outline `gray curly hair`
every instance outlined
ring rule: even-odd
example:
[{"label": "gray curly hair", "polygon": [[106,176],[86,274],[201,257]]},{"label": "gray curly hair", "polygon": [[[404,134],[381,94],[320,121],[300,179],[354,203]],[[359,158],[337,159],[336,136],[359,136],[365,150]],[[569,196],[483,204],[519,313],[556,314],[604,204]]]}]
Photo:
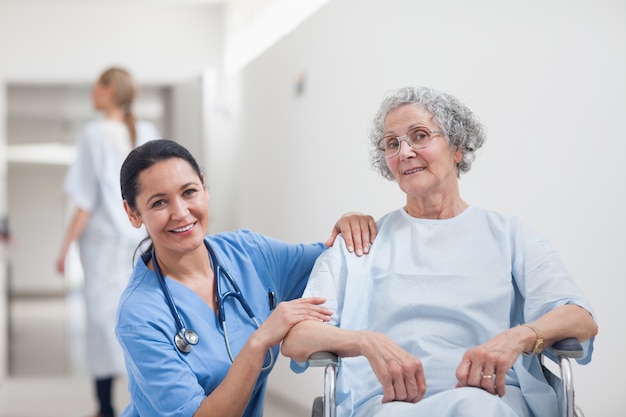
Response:
[{"label": "gray curly hair", "polygon": [[393,180],[393,176],[387,165],[384,153],[377,147],[379,139],[384,135],[384,120],[389,112],[403,105],[410,104],[416,104],[421,106],[428,112],[434,116],[434,120],[443,131],[448,144],[452,147],[463,152],[462,160],[457,166],[457,177],[469,171],[475,158],[475,153],[483,144],[486,137],[483,126],[469,109],[453,96],[430,88],[416,86],[418,87],[403,87],[390,92],[384,98],[370,128],[369,137],[371,147],[370,154],[371,165],[385,178]]}]

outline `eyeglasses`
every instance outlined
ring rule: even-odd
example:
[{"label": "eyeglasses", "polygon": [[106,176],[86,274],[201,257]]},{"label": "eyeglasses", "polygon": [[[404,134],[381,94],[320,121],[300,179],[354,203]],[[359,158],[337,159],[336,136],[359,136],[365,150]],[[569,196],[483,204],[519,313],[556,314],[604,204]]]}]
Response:
[{"label": "eyeglasses", "polygon": [[399,153],[401,146],[401,141],[405,140],[409,146],[415,149],[424,148],[431,140],[433,135],[440,134],[444,134],[444,132],[439,130],[432,131],[426,127],[420,126],[421,127],[416,127],[410,130],[403,136],[396,137],[390,136],[385,136],[379,140],[377,146],[379,150],[385,152],[385,157],[390,158],[395,156]]}]

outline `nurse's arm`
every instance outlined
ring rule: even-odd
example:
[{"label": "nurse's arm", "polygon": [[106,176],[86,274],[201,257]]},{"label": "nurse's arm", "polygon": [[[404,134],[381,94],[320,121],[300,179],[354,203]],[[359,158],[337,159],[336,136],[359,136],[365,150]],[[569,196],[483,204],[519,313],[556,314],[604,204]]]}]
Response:
[{"label": "nurse's arm", "polygon": [[237,355],[225,378],[204,400],[194,415],[195,417],[216,416],[224,417],[231,416],[241,417],[249,402],[264,363],[268,350],[281,342],[292,327],[303,320],[321,322],[329,321],[332,313],[321,305],[327,300],[319,297],[310,297],[281,302],[260,327],[250,337]]},{"label": "nurse's arm", "polygon": [[204,400],[193,417],[218,416],[242,416],[248,404],[250,399],[267,352],[267,347],[259,344],[253,334],[248,340],[235,359],[225,378]]},{"label": "nurse's arm", "polygon": [[397,401],[416,402],[422,399],[426,389],[426,383],[421,361],[404,350],[385,335],[377,332],[348,330],[315,321],[305,321],[294,326],[284,340],[281,348],[283,355],[289,357],[298,362],[305,362],[313,353],[321,351],[330,351],[341,357],[348,357],[365,356],[383,388],[383,402]]},{"label": "nurse's arm", "polygon": [[65,270],[65,262],[71,243],[79,238],[83,231],[91,214],[90,212],[81,208],[77,208],[68,228],[60,249],[56,264],[57,273],[64,274]]}]

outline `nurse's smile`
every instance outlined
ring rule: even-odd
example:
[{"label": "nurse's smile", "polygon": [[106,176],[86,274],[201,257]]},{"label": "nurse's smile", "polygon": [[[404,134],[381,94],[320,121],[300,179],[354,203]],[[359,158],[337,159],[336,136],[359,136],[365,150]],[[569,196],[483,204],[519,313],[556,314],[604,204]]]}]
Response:
[{"label": "nurse's smile", "polygon": [[170,232],[177,233],[182,233],[186,232],[190,230],[195,226],[197,222],[195,222],[193,223],[188,225],[180,228],[170,230],[172,231]]}]

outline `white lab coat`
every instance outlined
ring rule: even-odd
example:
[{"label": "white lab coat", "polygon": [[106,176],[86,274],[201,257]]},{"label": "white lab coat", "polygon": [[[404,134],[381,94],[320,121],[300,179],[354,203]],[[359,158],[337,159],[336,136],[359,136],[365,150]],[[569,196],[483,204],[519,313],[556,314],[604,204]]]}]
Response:
[{"label": "white lab coat", "polygon": [[[65,192],[73,201],[76,206],[90,212],[90,218],[77,242],[84,275],[84,282],[87,320],[87,356],[90,371],[94,377],[101,378],[125,374],[123,355],[114,335],[116,311],[120,296],[124,289],[132,272],[133,254],[139,242],[146,236],[145,231],[132,227],[124,211],[121,197],[119,174],[121,165],[131,148],[130,136],[125,124],[116,121],[98,120],[87,124],[78,137],[77,155],[67,174],[65,182]],[[137,123],[137,144],[160,137],[157,130],[151,123],[143,121]]]}]

